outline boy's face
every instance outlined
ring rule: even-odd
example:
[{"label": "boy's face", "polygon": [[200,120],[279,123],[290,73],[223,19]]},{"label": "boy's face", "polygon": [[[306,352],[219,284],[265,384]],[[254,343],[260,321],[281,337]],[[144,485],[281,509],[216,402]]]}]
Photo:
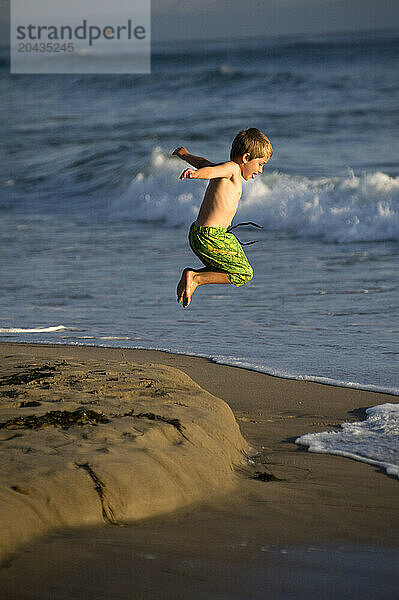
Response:
[{"label": "boy's face", "polygon": [[250,155],[247,154],[242,157],[242,161],[240,165],[241,169],[242,176],[245,181],[255,178],[255,175],[262,173],[263,166],[270,160],[266,156],[259,158],[250,159]]}]

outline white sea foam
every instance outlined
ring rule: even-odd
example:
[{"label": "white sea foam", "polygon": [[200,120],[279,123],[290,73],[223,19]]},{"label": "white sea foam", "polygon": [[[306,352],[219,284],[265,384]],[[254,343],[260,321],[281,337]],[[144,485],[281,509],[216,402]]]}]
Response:
[{"label": "white sea foam", "polygon": [[354,381],[347,381],[333,378],[307,374],[301,374],[293,370],[287,370],[280,368],[276,368],[262,364],[258,364],[257,361],[227,356],[203,356],[210,359],[216,363],[252,370],[276,377],[301,381],[306,381],[323,384],[377,392],[395,395],[399,395],[399,386],[385,386],[362,383]]},{"label": "white sea foam", "polygon": [[128,336],[100,336],[100,338],[98,339],[105,340],[128,340],[131,338]]},{"label": "white sea foam", "polygon": [[367,418],[364,422],[343,423],[339,432],[327,432],[306,434],[296,439],[296,444],[307,446],[310,452],[324,453],[338,455],[379,466],[385,469],[388,474],[399,478],[399,404],[385,404],[366,409]]},{"label": "white sea foam", "polygon": [[[253,220],[263,225],[265,229],[289,231],[304,237],[317,236],[329,242],[346,242],[392,240],[399,240],[399,177],[392,177],[381,172],[367,173],[356,175],[351,171],[340,177],[311,178],[274,172],[266,167],[264,174],[257,176],[256,180],[244,185],[244,192],[237,217],[240,220]],[[146,172],[141,172],[134,178],[125,194],[111,206],[118,218],[125,217],[141,220],[163,222],[169,226],[188,225],[196,216],[203,197],[207,181],[179,181],[178,176],[185,167],[185,163],[163,153],[160,148],[155,148],[151,162]]]},{"label": "white sea foam", "polygon": [[0,328],[0,333],[7,333],[11,334],[18,333],[46,333],[60,331],[68,329],[68,328],[62,325],[56,326],[43,327],[31,328]]}]

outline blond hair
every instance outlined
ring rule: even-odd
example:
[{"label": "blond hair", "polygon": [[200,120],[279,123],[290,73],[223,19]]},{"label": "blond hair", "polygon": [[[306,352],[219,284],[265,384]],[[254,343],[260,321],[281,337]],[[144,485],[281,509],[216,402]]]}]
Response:
[{"label": "blond hair", "polygon": [[268,159],[273,155],[273,149],[269,139],[261,131],[256,128],[248,128],[250,129],[240,131],[233,140],[230,155],[231,160],[241,157],[245,154],[250,154],[250,160],[256,158],[261,158],[265,157]]}]

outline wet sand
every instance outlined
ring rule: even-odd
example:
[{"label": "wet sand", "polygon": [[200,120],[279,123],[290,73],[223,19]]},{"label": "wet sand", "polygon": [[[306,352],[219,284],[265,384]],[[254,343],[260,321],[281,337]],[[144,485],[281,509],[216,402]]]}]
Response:
[{"label": "wet sand", "polygon": [[[278,378],[238,368],[218,365],[204,359],[151,351],[2,343],[0,347],[2,376],[18,370],[17,366],[35,362],[48,365],[58,361],[79,363],[79,372],[93,373],[93,360],[98,371],[113,372],[117,361],[123,376],[135,363],[137,369],[151,369],[158,364],[180,370],[207,392],[205,412],[222,400],[231,408],[246,443],[236,430],[227,410],[220,404],[221,423],[215,438],[222,439],[224,418],[230,422],[231,453],[226,457],[225,470],[213,475],[220,460],[212,461],[212,452],[203,444],[205,470],[197,473],[197,496],[191,491],[172,510],[154,511],[134,518],[124,508],[127,527],[95,521],[59,527],[47,536],[26,541],[5,563],[0,573],[0,586],[10,598],[34,598],[241,598],[396,598],[397,567],[399,554],[399,483],[379,468],[341,457],[313,454],[294,444],[294,439],[305,433],[338,428],[342,422],[363,419],[366,407],[399,400],[396,396]],[[193,390],[202,398],[200,389],[180,379],[178,394],[194,400]],[[150,493],[145,505],[156,505],[164,487],[157,472],[153,478],[161,484]],[[167,390],[166,402],[175,401],[177,392],[158,378],[157,388]],[[114,438],[112,451],[115,465],[120,457],[118,444]],[[92,493],[94,483],[85,471],[87,494]],[[190,402],[184,418],[195,414],[195,402]],[[98,496],[97,504],[87,508],[87,514],[99,513]],[[172,437],[167,443],[175,444],[180,434],[174,430]],[[170,424],[158,422],[164,435]],[[24,398],[14,397],[15,402],[27,402]],[[182,464],[182,474],[188,470],[188,464]],[[244,460],[249,452],[254,463]],[[201,462],[196,454],[191,463]],[[229,463],[234,464],[234,473],[229,471]],[[127,401],[119,395],[118,403]],[[191,445],[186,439],[182,446]]]}]

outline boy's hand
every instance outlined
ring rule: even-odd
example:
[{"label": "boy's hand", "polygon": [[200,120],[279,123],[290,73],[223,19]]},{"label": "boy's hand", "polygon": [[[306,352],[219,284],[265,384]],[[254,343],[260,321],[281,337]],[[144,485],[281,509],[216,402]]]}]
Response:
[{"label": "boy's hand", "polygon": [[182,180],[186,178],[196,178],[195,173],[196,175],[196,170],[188,168],[184,170],[180,176],[180,180]]},{"label": "boy's hand", "polygon": [[176,148],[173,152],[172,155],[176,155],[181,158],[181,157],[190,153],[188,151],[184,146]]}]

